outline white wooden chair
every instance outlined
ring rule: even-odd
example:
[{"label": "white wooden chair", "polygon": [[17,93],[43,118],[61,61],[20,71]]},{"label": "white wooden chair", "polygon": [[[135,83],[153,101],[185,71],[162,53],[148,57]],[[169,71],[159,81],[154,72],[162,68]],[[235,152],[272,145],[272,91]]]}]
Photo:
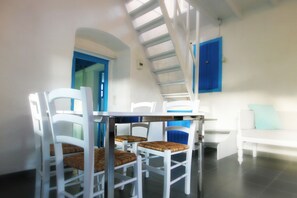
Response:
[{"label": "white wooden chair", "polygon": [[[185,178],[185,194],[189,195],[190,191],[191,169],[192,155],[192,151],[195,131],[196,129],[196,123],[191,121],[190,128],[188,128],[181,126],[172,126],[164,127],[163,134],[164,140],[167,140],[167,133],[170,131],[176,131],[183,132],[188,134],[188,139],[187,144],[183,144],[174,142],[162,141],[144,142],[138,143],[137,149],[139,153],[145,153],[145,158],[148,159],[155,158],[156,156],[163,157],[163,167],[154,167],[146,160],[144,164],[145,170],[154,172],[160,174],[164,176],[164,181],[163,198],[170,198],[170,186],[175,183],[181,179]],[[183,112],[186,111],[197,111],[197,106],[195,102],[187,101],[177,101],[175,102],[169,102],[164,103],[164,111],[171,110],[175,109],[175,110]],[[185,169],[185,173],[175,179],[172,180],[171,175],[171,171],[176,168],[184,165]],[[183,153],[187,156],[184,161],[178,161],[172,160],[172,156],[177,155]]]},{"label": "white wooden chair", "polygon": [[[135,153],[137,152],[136,149],[136,144],[143,141],[147,141],[149,133],[150,125],[150,123],[144,122],[142,123],[132,123],[131,122],[129,131],[130,130],[128,135],[117,135],[115,138],[115,143],[119,149],[123,150],[124,151],[130,150]],[[143,111],[146,112],[154,112],[155,110],[156,103],[154,102],[140,102],[138,103],[131,103],[131,112]],[[140,136],[132,132],[138,129],[142,128],[146,132],[145,136]]]},{"label": "white wooden chair", "polygon": [[[33,123],[33,127],[35,139],[36,168],[35,191],[35,198],[41,197],[45,198],[49,197],[49,191],[55,189],[55,186],[50,187],[50,177],[55,175],[55,171],[50,171],[50,167],[54,164],[54,150],[52,142],[52,136],[50,131],[49,124],[48,116],[46,112],[46,106],[43,93],[33,93],[29,95],[29,101],[32,119]],[[70,155],[74,153],[81,152],[84,150],[76,146],[68,145],[63,145],[63,155]]]},{"label": "white wooden chair", "polygon": [[[80,90],[65,88],[57,89],[45,94],[46,102],[48,108],[50,124],[53,135],[54,144],[56,156],[57,186],[57,197],[78,197],[89,198],[99,196],[104,192],[101,187],[103,184],[97,183],[103,180],[94,180],[94,177],[103,177],[105,163],[104,156],[105,152],[104,148],[95,148],[94,143],[94,127],[93,106],[91,89],[86,87],[81,87]],[[115,189],[125,184],[131,183],[134,184],[133,192],[135,192],[137,197],[142,197],[141,161],[141,157],[131,153],[115,150],[115,157],[114,159],[115,169],[120,169],[124,167],[133,167],[134,177],[123,176],[116,172],[115,173],[115,177],[119,178],[120,182],[115,184]],[[56,102],[59,100],[70,100],[68,99],[80,100],[82,103],[82,114],[72,114],[66,111],[60,109]],[[66,129],[59,124],[64,123],[77,124],[82,125],[83,133],[83,140],[70,136],[63,135],[62,131]],[[80,147],[84,149],[84,153],[79,154],[63,158],[62,151],[62,143],[72,144]],[[79,179],[83,182],[82,187],[83,185],[82,191],[75,194],[65,187],[67,184]],[[64,176],[64,165],[80,170],[78,175],[66,180]],[[97,182],[95,185],[93,181]]]}]

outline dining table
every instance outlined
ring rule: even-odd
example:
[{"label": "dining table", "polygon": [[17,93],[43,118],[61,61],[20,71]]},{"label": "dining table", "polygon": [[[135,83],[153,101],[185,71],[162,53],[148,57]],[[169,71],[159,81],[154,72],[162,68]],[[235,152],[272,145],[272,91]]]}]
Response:
[{"label": "dining table", "polygon": [[197,197],[203,197],[203,159],[204,128],[204,124],[205,118],[204,113],[200,112],[195,113],[185,112],[174,112],[162,113],[154,112],[156,113],[142,112],[108,112],[94,111],[94,121],[100,123],[105,123],[106,127],[105,128],[105,176],[104,191],[105,197],[112,198],[114,197],[114,160],[115,138],[115,128],[116,124],[130,123],[145,122],[156,122],[177,121],[190,120],[191,123],[196,122],[197,124],[197,139],[196,143],[198,147],[198,167],[197,178],[198,182],[197,187]]}]

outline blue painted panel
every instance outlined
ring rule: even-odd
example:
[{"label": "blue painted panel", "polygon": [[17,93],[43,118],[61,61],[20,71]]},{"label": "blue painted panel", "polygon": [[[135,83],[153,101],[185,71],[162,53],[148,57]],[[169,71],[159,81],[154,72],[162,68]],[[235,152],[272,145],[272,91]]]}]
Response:
[{"label": "blue painted panel", "polygon": [[[175,130],[172,130],[167,132],[167,141],[172,142],[180,143],[185,144],[187,144],[188,140],[188,134],[184,132]],[[179,126],[190,127],[190,121],[169,121],[167,124],[167,126]]]},{"label": "blue painted panel", "polygon": [[[200,44],[200,50],[199,59],[200,57],[199,66],[199,93],[218,92],[222,91],[222,37],[207,41]],[[195,68],[193,65],[193,82],[195,82]],[[194,52],[196,52],[196,47],[194,44],[193,49],[194,47]],[[193,85],[193,91],[194,89],[194,83]]]},{"label": "blue painted panel", "polygon": [[[106,96],[104,99],[104,111],[107,111],[108,93],[108,66],[109,60],[104,59],[90,55],[74,51],[73,55],[72,66],[72,76],[71,87],[74,88],[75,88],[75,72],[85,68],[91,65],[93,64],[91,63],[97,63],[104,64],[105,75],[104,77],[106,82],[104,85],[104,95]],[[74,107],[74,103],[72,100],[71,104],[71,108],[73,111]],[[80,68],[76,68],[77,63],[80,63],[78,67]]]},{"label": "blue painted panel", "polygon": [[[172,142],[180,143],[185,144],[189,143],[188,142],[188,134],[184,132],[175,130],[172,130],[167,132],[167,141]],[[181,126],[185,127],[190,128],[190,125],[191,121],[168,121],[167,124],[167,126]],[[193,112],[191,111],[186,110],[184,111],[180,110],[178,111],[167,111],[170,112]]]},{"label": "blue painted panel", "polygon": [[105,80],[104,87],[104,102],[103,111],[107,111],[108,109],[108,81],[109,83],[108,74],[108,61],[105,65],[104,63],[104,82]]}]

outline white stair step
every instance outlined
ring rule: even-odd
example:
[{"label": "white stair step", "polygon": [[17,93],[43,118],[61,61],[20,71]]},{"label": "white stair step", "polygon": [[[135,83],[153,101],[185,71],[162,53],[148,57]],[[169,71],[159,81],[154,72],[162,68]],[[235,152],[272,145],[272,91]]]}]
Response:
[{"label": "white stair step", "polygon": [[184,92],[186,93],[177,93],[163,94],[161,95],[165,98],[189,98],[190,97],[188,93]]},{"label": "white stair step", "polygon": [[164,24],[164,20],[163,16],[159,16],[161,17],[158,17],[150,21],[149,22],[142,25],[136,28],[136,31],[140,34],[150,30],[157,27],[162,25]]},{"label": "white stair step", "polygon": [[129,13],[130,17],[134,19],[143,15],[153,10],[158,7],[159,7],[159,5],[158,1],[154,0],[152,0],[145,3],[139,7]]},{"label": "white stair step", "polygon": [[153,71],[154,73],[158,75],[159,74],[161,74],[173,72],[180,71],[180,69],[181,69],[179,65],[174,65],[176,66],[172,66],[167,68],[156,70]]},{"label": "white stair step", "polygon": [[170,36],[167,32],[166,34],[164,34],[160,36],[154,38],[142,43],[146,48],[160,44],[165,42],[171,40]]},{"label": "white stair step", "polygon": [[150,57],[149,58],[150,61],[155,61],[160,60],[171,57],[176,56],[175,50],[169,50],[171,51],[166,51],[162,53],[154,55]]},{"label": "white stair step", "polygon": [[159,81],[158,85],[163,86],[161,87],[168,86],[181,85],[185,84],[185,81],[183,80],[179,80],[175,81],[161,83]]}]

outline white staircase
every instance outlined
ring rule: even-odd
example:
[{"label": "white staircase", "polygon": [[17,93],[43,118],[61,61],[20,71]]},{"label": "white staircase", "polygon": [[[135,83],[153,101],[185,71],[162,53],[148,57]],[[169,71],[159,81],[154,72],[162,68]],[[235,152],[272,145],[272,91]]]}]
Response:
[{"label": "white staircase", "polygon": [[[193,94],[193,63],[196,67],[196,71],[198,71],[198,55],[195,59],[189,39],[190,35],[190,6],[183,0],[131,0],[126,3],[126,7],[132,21],[133,25],[139,36],[140,41],[144,48],[148,59],[151,63],[151,70],[155,76],[156,82],[159,86],[164,100],[193,100],[198,98],[198,94]],[[198,72],[196,72],[195,79],[195,93],[197,93],[198,85]],[[182,11],[186,4],[186,12],[182,12]],[[197,11],[196,16],[199,16]],[[198,25],[197,21],[195,24]]]}]

